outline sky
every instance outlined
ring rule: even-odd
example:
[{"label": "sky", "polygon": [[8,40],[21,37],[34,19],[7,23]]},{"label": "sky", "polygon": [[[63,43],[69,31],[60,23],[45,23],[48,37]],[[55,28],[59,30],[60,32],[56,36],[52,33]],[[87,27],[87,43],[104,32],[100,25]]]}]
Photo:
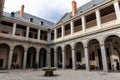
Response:
[{"label": "sky", "polygon": [[[71,4],[72,0],[5,0],[4,11],[9,12],[9,13],[13,11],[15,12],[20,10],[21,9],[21,5],[24,4],[25,6],[25,12],[31,14],[35,16],[40,17],[47,20],[54,22],[57,22],[66,12],[70,12],[72,9],[72,8]],[[79,7],[92,0],[75,0],[77,3],[77,7]]]}]

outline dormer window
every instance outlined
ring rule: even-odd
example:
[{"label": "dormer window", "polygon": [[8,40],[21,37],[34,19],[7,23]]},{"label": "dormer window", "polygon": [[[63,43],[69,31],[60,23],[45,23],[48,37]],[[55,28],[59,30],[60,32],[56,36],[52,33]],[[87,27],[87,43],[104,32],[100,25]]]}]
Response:
[{"label": "dormer window", "polygon": [[33,18],[30,18],[30,22],[33,22]]},{"label": "dormer window", "polygon": [[15,13],[13,12],[11,12],[11,17],[14,17],[15,15]]},{"label": "dormer window", "polygon": [[44,23],[45,22],[41,21],[41,25],[44,25]]}]

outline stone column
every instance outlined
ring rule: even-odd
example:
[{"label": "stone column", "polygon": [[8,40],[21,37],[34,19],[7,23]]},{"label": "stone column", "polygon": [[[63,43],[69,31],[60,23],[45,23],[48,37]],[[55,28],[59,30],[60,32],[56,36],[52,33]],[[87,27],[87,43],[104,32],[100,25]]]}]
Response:
[{"label": "stone column", "polygon": [[85,17],[83,16],[81,17],[82,23],[82,33],[85,33],[86,25],[85,27],[86,22],[85,21]]},{"label": "stone column", "polygon": [[72,62],[73,66],[72,64],[73,67],[72,67],[75,71],[76,69],[76,55],[75,50],[76,49],[72,48]]},{"label": "stone column", "polygon": [[62,40],[64,37],[64,26],[62,24]]},{"label": "stone column", "polygon": [[54,67],[58,67],[57,60],[57,51],[55,49],[54,52],[55,50],[54,55]]},{"label": "stone column", "polygon": [[96,13],[96,15],[97,27],[99,29],[101,29],[101,18],[99,9],[97,9],[95,13]]},{"label": "stone column", "polygon": [[84,47],[85,58],[86,68],[87,71],[90,71],[90,65],[89,58],[88,47],[86,47],[88,46]]},{"label": "stone column", "polygon": [[47,40],[49,44],[51,40],[51,32],[49,30],[47,34]]},{"label": "stone column", "polygon": [[[111,55],[114,55],[114,52],[113,54],[114,50],[113,45],[114,44],[110,43],[110,47]],[[112,59],[110,59],[112,63],[114,60],[113,56],[109,57]],[[111,65],[112,67],[112,64]]]},{"label": "stone column", "polygon": [[12,36],[15,36],[16,28],[16,23],[14,23],[12,32]]},{"label": "stone column", "polygon": [[65,50],[62,50],[62,68],[65,69],[66,67],[66,57]]},{"label": "stone column", "polygon": [[104,72],[108,72],[108,66],[107,61],[107,57],[104,44],[100,44],[101,52],[102,56],[103,68]]},{"label": "stone column", "polygon": [[27,27],[26,35],[26,39],[30,38],[29,37],[29,28],[31,27]]},{"label": "stone column", "polygon": [[38,42],[40,39],[40,34],[41,30],[39,28],[38,30],[38,37],[37,35]]},{"label": "stone column", "polygon": [[73,35],[74,31],[74,25],[73,21],[70,22],[71,32],[71,37]]},{"label": "stone column", "polygon": [[27,59],[27,49],[25,49],[24,53],[23,64],[23,69],[26,69],[26,65]]},{"label": "stone column", "polygon": [[48,48],[47,53],[47,61],[46,59],[47,63],[46,61],[47,66],[51,65],[51,57],[50,52],[50,48]]},{"label": "stone column", "polygon": [[57,31],[58,30],[54,29],[54,39],[57,39]]},{"label": "stone column", "polygon": [[13,47],[11,48],[10,46],[10,49],[8,61],[8,69],[11,69],[12,60],[13,52]]},{"label": "stone column", "polygon": [[36,54],[36,63],[39,64],[39,49]]},{"label": "stone column", "polygon": [[114,6],[117,19],[118,23],[120,20],[120,9],[118,0],[115,0],[114,2]]}]

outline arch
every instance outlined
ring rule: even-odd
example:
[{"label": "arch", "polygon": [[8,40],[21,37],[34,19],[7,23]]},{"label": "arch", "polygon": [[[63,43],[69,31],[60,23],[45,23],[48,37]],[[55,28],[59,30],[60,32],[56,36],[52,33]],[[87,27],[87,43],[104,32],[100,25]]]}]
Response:
[{"label": "arch", "polygon": [[67,44],[65,47],[65,51],[66,59],[66,65],[65,63],[66,67],[67,68],[73,69],[72,68],[72,49],[71,45]]},{"label": "arch", "polygon": [[95,40],[99,42],[100,44],[100,40],[96,38],[91,38],[93,39],[89,39],[86,41],[87,47],[89,43],[93,40]]},{"label": "arch", "polygon": [[74,47],[75,45],[75,49],[76,61],[76,65],[77,69],[85,69],[85,60],[84,47],[82,42],[79,42],[75,43]]},{"label": "arch", "polygon": [[65,44],[63,47],[62,45],[63,49],[64,51],[66,47],[69,46],[71,47],[71,44]]},{"label": "arch", "polygon": [[89,57],[90,69],[93,70],[103,70],[102,56],[101,52],[100,45],[99,41],[97,39],[93,39],[89,41],[88,44],[88,51]]},{"label": "arch", "polygon": [[13,53],[11,67],[13,69],[18,69],[23,68],[23,64],[24,54],[24,47],[20,45],[16,45],[13,50]]},{"label": "arch", "polygon": [[36,52],[37,52],[35,47],[29,47],[27,53],[27,60],[26,67],[28,68],[32,68],[36,62]]},{"label": "arch", "polygon": [[46,67],[46,66],[47,62],[46,64],[47,57],[46,59],[47,53],[47,52],[46,48],[41,48],[39,52],[39,67],[41,68],[42,67]]},{"label": "arch", "polygon": [[88,46],[92,44],[98,43],[100,42],[96,39],[92,39],[88,42]]},{"label": "arch", "polygon": [[[106,37],[104,43],[106,51],[107,59],[107,63],[109,71],[110,70],[114,70],[116,68],[114,67],[113,66],[114,61],[115,62],[119,62],[120,60],[120,37],[117,35],[110,35]],[[118,67],[117,68],[118,70]]]},{"label": "arch", "polygon": [[9,51],[10,53],[10,46],[8,44],[4,43],[0,43],[0,69],[7,69],[8,65]]},{"label": "arch", "polygon": [[56,46],[58,47],[55,47],[56,52],[58,48],[62,48],[61,49],[63,48],[60,46]]},{"label": "arch", "polygon": [[9,46],[10,48],[10,42],[8,41],[2,41],[4,40],[0,41],[0,44],[4,44]]},{"label": "arch", "polygon": [[109,37],[113,37],[114,36],[120,38],[119,35],[114,35],[116,34],[112,35],[106,35],[103,39],[104,44],[107,38],[108,40]]},{"label": "arch", "polygon": [[75,48],[77,45],[78,44],[80,44],[84,47],[83,43],[81,42],[76,42],[74,45]]},{"label": "arch", "polygon": [[57,46],[56,48],[57,56],[57,64],[58,68],[62,68],[62,47],[61,46]]},{"label": "arch", "polygon": [[119,34],[111,33],[113,34],[108,34],[103,37],[102,42],[103,43],[105,43],[105,41],[108,37],[113,36],[115,36],[120,37],[120,35]]}]

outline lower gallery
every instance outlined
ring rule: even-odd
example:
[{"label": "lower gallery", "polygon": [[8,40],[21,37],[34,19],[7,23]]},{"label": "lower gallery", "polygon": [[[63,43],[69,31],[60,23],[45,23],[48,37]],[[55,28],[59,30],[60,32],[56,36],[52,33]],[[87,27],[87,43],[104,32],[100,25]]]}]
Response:
[{"label": "lower gallery", "polygon": [[39,68],[45,67],[49,65],[62,69],[74,69],[74,70],[78,69],[89,70],[87,71],[95,70],[104,71],[106,72],[115,70],[114,66],[115,68],[114,62],[116,62],[120,63],[120,9],[120,0],[93,0],[87,3],[81,7],[77,8],[77,3],[73,0],[72,3],[72,11],[67,13],[56,23],[40,18],[37,17],[24,12],[24,6],[23,4],[20,11],[8,13],[3,11],[4,1],[5,0],[1,0],[0,3],[0,57],[0,69],[4,70],[9,69],[29,69],[33,68],[33,67],[36,62]]}]

